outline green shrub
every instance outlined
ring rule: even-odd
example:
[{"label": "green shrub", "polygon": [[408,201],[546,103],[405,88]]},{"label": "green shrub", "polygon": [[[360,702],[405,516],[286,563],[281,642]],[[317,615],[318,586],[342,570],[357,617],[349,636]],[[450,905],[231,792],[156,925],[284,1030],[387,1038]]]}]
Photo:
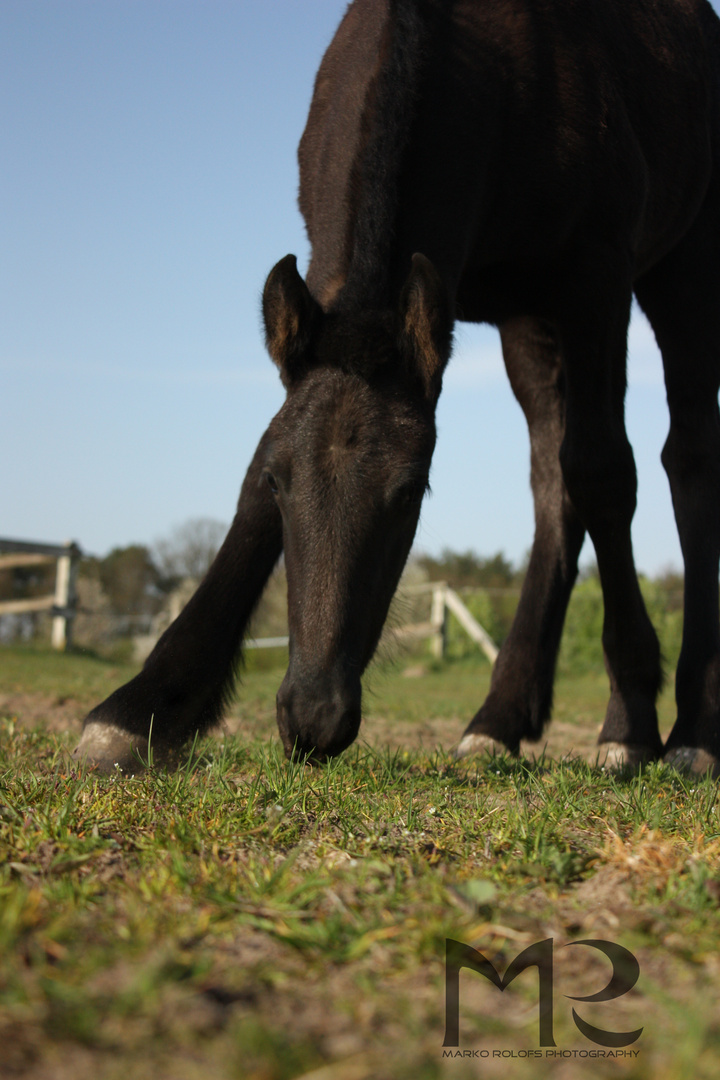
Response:
[{"label": "green shrub", "polygon": [[[603,667],[602,633],[604,610],[601,584],[596,574],[578,583],[573,592],[567,613],[559,660],[561,670],[566,673],[581,673]],[[663,580],[650,580],[641,576],[640,587],[650,618],[659,637],[663,658],[669,670],[675,669],[679,655],[682,633],[682,613],[677,604],[675,593],[669,592]]]}]

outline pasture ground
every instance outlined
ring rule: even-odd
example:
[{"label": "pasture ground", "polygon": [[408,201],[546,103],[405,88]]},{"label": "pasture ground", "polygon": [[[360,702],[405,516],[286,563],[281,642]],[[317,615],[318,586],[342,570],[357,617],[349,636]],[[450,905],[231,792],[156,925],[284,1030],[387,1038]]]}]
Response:
[{"label": "pasture ground", "polygon": [[[589,763],[607,691],[602,673],[560,680],[548,747],[538,760],[453,761],[448,752],[484,694],[490,669],[479,663],[376,667],[370,674],[362,742],[322,769],[287,764],[278,752],[272,703],[282,670],[251,670],[223,733],[196,746],[187,767],[173,774],[154,771],[104,779],[77,769],[70,757],[84,711],[132,673],[132,668],[95,658],[5,647],[0,661],[0,1075],[55,1080],[94,1078],[375,1080],[532,1076],[649,1078],[716,1077],[720,1061],[720,832],[717,785],[653,765],[637,774],[610,774]],[[475,972],[461,974],[460,1050],[486,1056],[443,1058],[445,1019],[445,939],[466,941],[503,970],[524,947],[552,937],[554,945],[554,1056],[539,1046],[537,972],[524,973],[502,993]],[[578,1002],[607,984],[611,966],[599,951],[566,944],[587,938],[615,941],[633,952],[641,965],[638,986],[613,1002]],[[603,1048],[580,1033],[573,1019],[573,1006],[584,1021],[606,1030],[643,1033],[623,1050]],[[672,687],[667,688],[661,710],[665,729],[672,721]]]}]

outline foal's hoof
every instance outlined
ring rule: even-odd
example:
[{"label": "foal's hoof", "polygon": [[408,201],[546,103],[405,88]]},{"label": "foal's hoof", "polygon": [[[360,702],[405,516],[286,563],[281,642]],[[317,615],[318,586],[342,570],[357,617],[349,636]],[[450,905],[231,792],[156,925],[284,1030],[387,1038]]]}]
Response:
[{"label": "foal's hoof", "polygon": [[472,755],[484,755],[488,757],[502,756],[511,752],[505,744],[487,735],[480,733],[469,733],[464,735],[454,752],[453,756],[457,759]]},{"label": "foal's hoof", "polygon": [[597,765],[609,769],[635,768],[653,761],[657,756],[649,747],[639,744],[634,744],[619,742],[604,742],[597,747],[596,755]]},{"label": "foal's hoof", "polygon": [[716,756],[703,749],[691,747],[677,747],[668,751],[664,756],[664,762],[682,772],[703,776],[709,772],[712,779],[720,779],[720,762]]},{"label": "foal's hoof", "polygon": [[148,739],[144,736],[133,734],[111,724],[95,722],[90,722],[83,730],[80,741],[72,756],[77,761],[96,769],[98,773],[110,775],[131,775],[142,770],[144,764],[148,762]]}]

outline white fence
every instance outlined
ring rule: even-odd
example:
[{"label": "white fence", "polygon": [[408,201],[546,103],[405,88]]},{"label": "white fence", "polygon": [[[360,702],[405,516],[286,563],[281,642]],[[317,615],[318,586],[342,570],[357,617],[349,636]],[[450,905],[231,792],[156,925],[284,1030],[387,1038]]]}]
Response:
[{"label": "white fence", "polygon": [[68,542],[63,545],[46,544],[0,538],[0,570],[24,566],[34,566],[56,561],[55,592],[49,595],[21,600],[0,601],[0,614],[21,614],[42,611],[50,611],[53,617],[52,621],[51,640],[54,648],[61,650],[69,648],[72,642],[72,627],[77,605],[76,583],[77,569],[82,553],[76,542]]},{"label": "white fence", "polygon": [[[477,621],[456,592],[444,582],[430,582],[409,586],[400,586],[399,596],[414,596],[424,593],[431,593],[431,606],[430,619],[425,622],[406,625],[393,630],[393,635],[396,639],[409,641],[431,639],[431,647],[434,655],[439,658],[444,657],[447,646],[447,621],[449,612],[453,613],[464,630],[486,655],[491,663],[495,662],[499,650],[492,638]],[[244,647],[250,649],[283,647],[289,644],[289,637],[274,637],[270,638],[249,639],[244,642]]]},{"label": "white fence", "polygon": [[447,621],[449,612],[455,615],[463,629],[482,650],[490,661],[494,663],[499,650],[492,638],[477,621],[456,592],[444,582],[429,582],[400,588],[399,594],[411,596],[428,592],[432,594],[430,618],[427,622],[408,625],[395,630],[395,636],[404,639],[417,639],[430,638],[432,651],[437,658],[444,657],[447,646]]}]

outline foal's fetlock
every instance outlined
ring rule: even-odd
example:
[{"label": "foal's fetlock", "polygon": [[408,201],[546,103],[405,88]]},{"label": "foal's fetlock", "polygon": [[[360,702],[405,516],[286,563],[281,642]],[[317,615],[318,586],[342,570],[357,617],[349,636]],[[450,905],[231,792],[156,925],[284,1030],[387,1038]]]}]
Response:
[{"label": "foal's fetlock", "polygon": [[513,750],[504,743],[488,735],[481,733],[466,732],[455,749],[453,755],[457,759],[473,755],[481,755],[487,758],[492,758],[510,754],[518,757],[518,752]]},{"label": "foal's fetlock", "polygon": [[79,743],[72,756],[81,765],[95,769],[99,774],[125,776],[133,776],[148,767],[175,768],[181,757],[175,748],[171,749],[152,740],[152,730],[145,736],[128,731],[113,723],[91,720],[85,724]]},{"label": "foal's fetlock", "polygon": [[78,745],[73,753],[73,758],[80,763],[94,768],[101,774],[131,775],[141,770],[148,761],[148,739],[124,730],[113,724],[98,722],[89,722],[84,728]]},{"label": "foal's fetlock", "polygon": [[655,749],[647,745],[616,741],[609,741],[598,744],[595,754],[595,763],[600,767],[610,770],[627,768],[636,769],[657,759],[659,755]]},{"label": "foal's fetlock", "polygon": [[679,771],[687,774],[704,777],[709,774],[711,779],[715,780],[720,779],[720,758],[709,751],[701,748],[688,746],[680,746],[667,750],[663,758],[664,762]]},{"label": "foal's fetlock", "polygon": [[654,692],[622,692],[614,690],[609,700],[602,729],[598,739],[599,763],[634,765],[660,758],[664,752],[659,732]]}]

